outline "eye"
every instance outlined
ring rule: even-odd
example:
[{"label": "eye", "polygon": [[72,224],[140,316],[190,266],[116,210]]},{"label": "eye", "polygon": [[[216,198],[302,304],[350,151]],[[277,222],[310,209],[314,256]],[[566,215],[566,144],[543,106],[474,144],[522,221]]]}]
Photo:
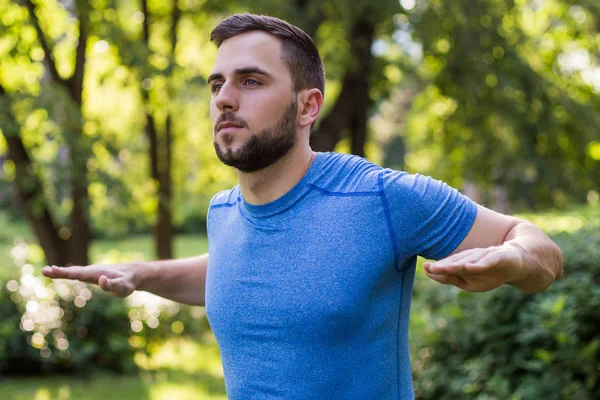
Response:
[{"label": "eye", "polygon": [[243,81],[243,83],[244,85],[249,86],[257,86],[261,84],[261,83],[251,78],[248,78]]},{"label": "eye", "polygon": [[211,92],[213,93],[217,93],[221,88],[223,84],[221,82],[217,82],[213,84],[212,84],[210,88]]}]

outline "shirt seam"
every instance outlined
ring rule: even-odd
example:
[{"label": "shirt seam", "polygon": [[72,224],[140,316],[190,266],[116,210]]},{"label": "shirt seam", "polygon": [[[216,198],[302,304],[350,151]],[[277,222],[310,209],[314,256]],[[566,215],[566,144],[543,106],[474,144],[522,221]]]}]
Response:
[{"label": "shirt seam", "polygon": [[401,271],[399,263],[399,255],[397,247],[397,241],[396,234],[394,229],[388,202],[385,193],[383,183],[383,170],[378,177],[378,183],[380,188],[381,198],[383,208],[386,219],[387,224],[393,251],[394,255],[394,264],[397,271]]},{"label": "shirt seam", "polygon": [[269,217],[275,215],[292,207],[305,192],[305,188],[301,188],[295,196],[290,199],[280,206],[272,210],[262,211],[254,211],[250,209],[247,202],[242,203],[242,208],[246,211],[251,215],[256,217],[263,218]]},{"label": "shirt seam", "polygon": [[400,298],[398,316],[396,337],[397,339],[397,353],[396,351],[397,359],[396,365],[397,367],[397,390],[398,400],[400,400],[401,396],[401,392],[400,371],[400,336],[402,316],[403,307],[404,303],[404,291],[405,279],[406,275],[405,271],[402,271],[402,275],[400,291]]},{"label": "shirt seam", "polygon": [[222,203],[213,205],[208,208],[210,209],[215,209],[225,207],[232,207],[236,205],[236,202],[232,203]]},{"label": "shirt seam", "polygon": [[381,196],[381,191],[369,191],[359,192],[361,191],[353,192],[336,192],[327,190],[320,187],[312,183],[308,183],[309,187],[321,193],[331,196],[343,197],[360,196]]}]

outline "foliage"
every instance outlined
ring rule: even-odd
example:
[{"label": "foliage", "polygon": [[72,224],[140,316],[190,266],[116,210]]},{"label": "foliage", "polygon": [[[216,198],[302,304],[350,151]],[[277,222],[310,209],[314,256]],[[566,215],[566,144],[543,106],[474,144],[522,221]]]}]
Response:
[{"label": "foliage", "polygon": [[[125,306],[122,302],[99,294],[92,296],[92,292],[81,284],[75,285],[61,284],[52,288],[46,288],[40,279],[35,278],[30,274],[25,274],[20,277],[21,285],[15,279],[3,287],[0,296],[2,307],[2,357],[0,357],[0,372],[4,375],[16,375],[69,370],[84,371],[94,366],[119,371],[130,371],[133,366],[133,352],[128,343],[128,330],[129,320]],[[83,303],[86,307],[81,312],[79,308]]]},{"label": "foliage", "polygon": [[118,372],[130,372],[138,368],[133,356],[144,357],[150,356],[158,343],[169,337],[205,332],[208,328],[202,307],[185,307],[173,302],[142,292],[136,292],[123,301],[84,283],[71,281],[52,281],[34,274],[34,266],[28,262],[29,246],[21,242],[12,253],[15,258],[15,263],[21,267],[21,274],[0,287],[0,369],[0,375],[26,375],[66,371],[80,373],[96,368]]},{"label": "foliage", "polygon": [[547,290],[535,295],[525,295],[509,287],[482,294],[472,294],[438,286],[433,290],[417,292],[415,296],[420,307],[428,307],[426,316],[422,315],[422,335],[411,337],[413,349],[413,367],[415,374],[415,388],[419,397],[425,399],[488,399],[492,398],[519,399],[595,399],[600,397],[600,331],[600,319],[597,311],[600,306],[600,237],[597,228],[587,227],[573,233],[557,233],[553,237],[562,249],[565,257],[564,276]]},{"label": "foliage", "polygon": [[460,188],[466,181],[475,182],[484,195],[482,201],[492,204],[494,191],[499,187],[506,189],[511,203],[523,207],[563,207],[570,201],[583,202],[590,191],[597,193],[600,169],[600,158],[593,149],[600,138],[597,130],[600,101],[600,70],[594,54],[598,54],[598,29],[591,6],[573,5],[571,1],[530,2],[506,0],[479,0],[471,2],[434,1],[409,13],[403,24],[423,47],[423,59],[418,68],[423,88],[416,96],[406,133],[411,149],[407,159],[409,169],[439,177]]},{"label": "foliage", "polygon": [[[9,95],[0,109],[0,132],[19,131],[37,172],[44,182],[44,194],[59,224],[68,224],[73,206],[67,184],[72,168],[67,150],[75,134],[86,142],[90,227],[97,238],[146,231],[153,225],[158,204],[157,185],[150,175],[149,144],[145,135],[146,115],[154,115],[158,130],[164,130],[168,113],[173,114],[173,222],[180,232],[202,232],[209,198],[219,190],[235,185],[235,172],[219,163],[212,148],[211,125],[208,115],[209,93],[203,80],[209,73],[216,48],[208,41],[209,32],[224,15],[241,11],[273,14],[290,20],[314,35],[326,63],[327,93],[323,116],[334,108],[347,72],[356,67],[351,30],[357,19],[375,20],[368,97],[371,139],[366,143],[366,154],[377,162],[381,151],[398,167],[403,168],[405,151],[407,170],[434,175],[461,189],[466,181],[477,183],[487,205],[498,185],[507,188],[514,204],[528,207],[551,206],[562,207],[570,201],[584,202],[589,193],[597,199],[599,175],[598,96],[600,77],[598,62],[598,7],[595,1],[557,0],[538,2],[503,0],[478,0],[473,2],[355,1],[213,1],[167,3],[149,0],[146,16],[138,2],[109,0],[89,3],[79,16],[69,4],[53,0],[34,0],[61,78],[71,75],[78,39],[78,19],[86,18],[88,33],[82,110],[74,110],[65,92],[50,82],[46,57],[24,2],[0,1],[0,81]],[[6,195],[15,177],[15,164],[6,159],[7,144],[0,134],[0,203],[14,207]],[[171,48],[172,4],[181,6],[175,52]],[[352,149],[346,128],[337,149]],[[346,109],[362,107],[357,96]],[[148,44],[144,40],[144,23],[149,23]],[[15,115],[13,122],[5,115],[9,110]]]},{"label": "foliage", "polygon": [[583,228],[590,229],[600,229],[600,205],[596,203],[592,205],[571,207],[565,210],[552,210],[530,213],[516,214],[517,217],[530,221],[535,224],[548,234],[568,233],[575,232]]}]

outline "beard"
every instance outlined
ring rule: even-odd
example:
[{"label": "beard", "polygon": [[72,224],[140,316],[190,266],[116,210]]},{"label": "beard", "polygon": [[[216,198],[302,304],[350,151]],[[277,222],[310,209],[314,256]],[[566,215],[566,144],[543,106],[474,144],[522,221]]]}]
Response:
[{"label": "beard", "polygon": [[[297,107],[297,101],[294,96],[280,120],[274,125],[257,133],[251,132],[251,138],[238,150],[233,153],[232,148],[226,145],[231,144],[233,138],[231,134],[227,133],[223,134],[223,141],[226,146],[219,145],[215,139],[214,144],[216,153],[221,162],[238,170],[244,172],[255,172],[270,166],[288,153],[296,143]],[[242,124],[247,127],[245,122],[230,114],[224,113],[215,126],[222,122],[227,121]]]}]

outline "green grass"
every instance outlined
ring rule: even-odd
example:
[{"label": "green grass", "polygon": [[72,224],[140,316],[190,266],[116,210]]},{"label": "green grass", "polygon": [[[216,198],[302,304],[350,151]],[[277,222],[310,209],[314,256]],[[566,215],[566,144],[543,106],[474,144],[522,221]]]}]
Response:
[{"label": "green grass", "polygon": [[[93,242],[91,250],[91,259],[94,260],[100,255],[116,251],[123,253],[137,254],[147,260],[154,259],[154,249],[153,238],[149,235],[141,235],[139,236],[133,236],[117,239],[102,239]],[[175,257],[186,257],[198,255],[207,252],[208,248],[207,240],[205,235],[179,235],[175,237],[174,246],[174,253]]]},{"label": "green grass", "polygon": [[600,227],[600,204],[593,206],[583,206],[573,207],[567,210],[552,210],[534,213],[525,213],[517,215],[534,223],[546,232],[550,234],[561,232],[573,232],[585,227]]},{"label": "green grass", "polygon": [[129,400],[133,399],[140,400],[167,400],[176,399],[181,400],[190,399],[224,400],[227,398],[224,392],[222,380],[216,380],[200,373],[192,374],[169,371],[160,371],[156,372],[144,372],[137,376],[130,375],[122,376],[98,374],[86,379],[63,376],[5,381],[0,384],[0,398],[7,400],[48,400],[52,399],[69,400]]},{"label": "green grass", "polygon": [[[115,239],[101,239],[93,242],[90,251],[90,262],[117,263],[121,261],[138,260],[151,260],[155,259],[153,239],[151,235],[138,235]],[[18,272],[17,268],[14,264],[10,253],[15,244],[15,237],[28,238],[28,243],[36,243],[29,235],[29,227],[19,224],[12,227],[8,221],[9,229],[15,235],[9,240],[4,237],[0,237],[0,281],[9,279],[15,276]],[[188,257],[206,253],[208,248],[206,235],[198,234],[196,235],[177,235],[174,241],[174,254],[175,258]],[[0,223],[2,223],[2,214],[0,212]],[[38,256],[43,257],[43,253]]]},{"label": "green grass", "polygon": [[0,399],[13,400],[110,400],[169,400],[173,399],[182,400],[190,399],[226,400],[222,371],[218,351],[214,338],[198,342],[187,339],[174,339],[164,343],[150,359],[142,359],[141,363],[153,369],[143,370],[137,375],[119,375],[103,373],[97,373],[87,377],[60,376],[14,379],[0,381]]}]

